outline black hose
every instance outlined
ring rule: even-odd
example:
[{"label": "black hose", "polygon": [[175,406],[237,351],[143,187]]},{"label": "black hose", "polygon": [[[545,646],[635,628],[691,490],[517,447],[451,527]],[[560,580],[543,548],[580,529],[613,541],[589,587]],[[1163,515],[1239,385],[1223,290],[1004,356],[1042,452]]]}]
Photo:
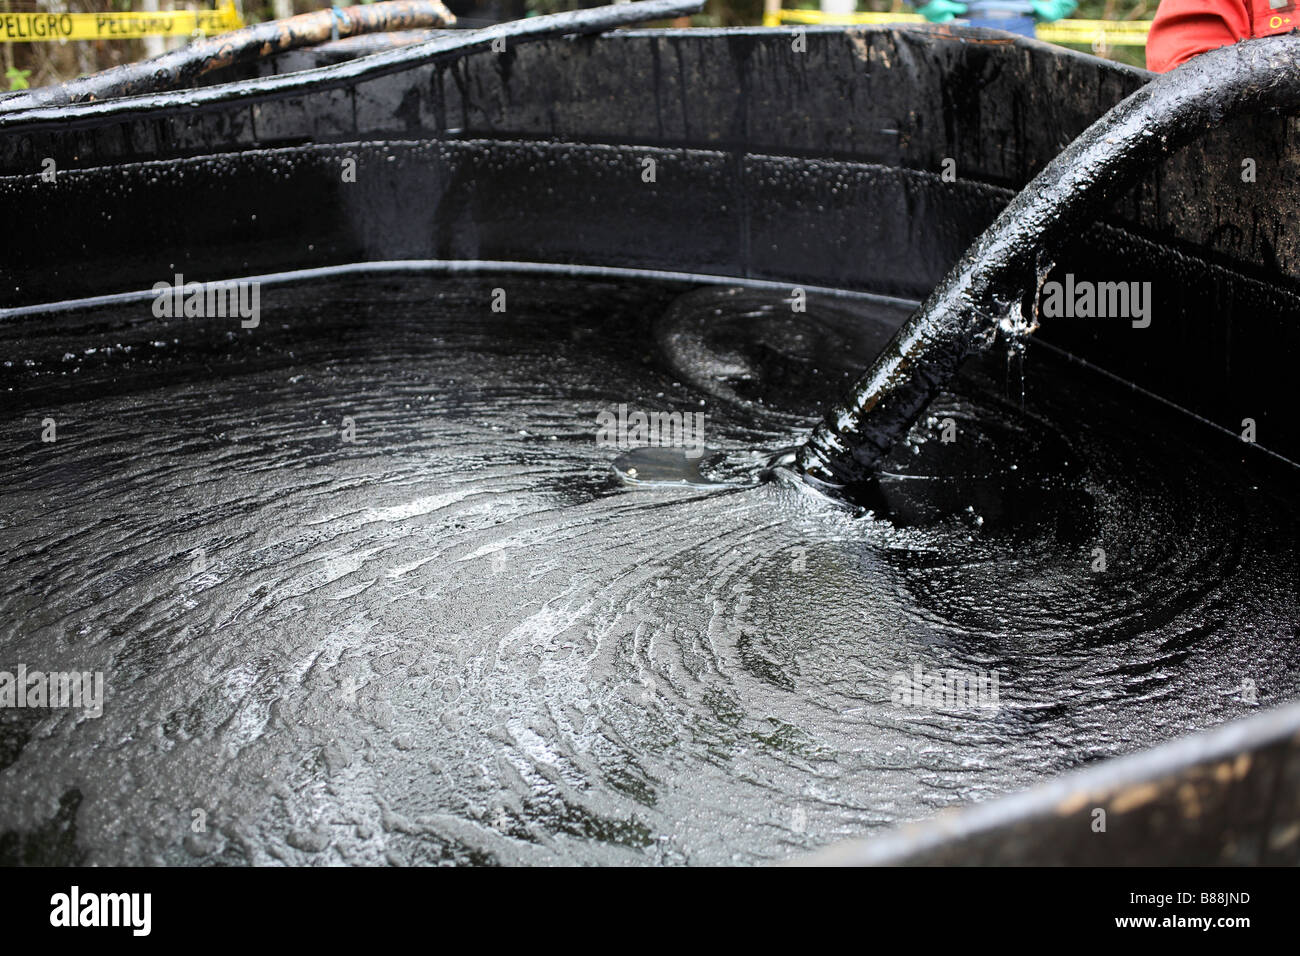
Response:
[{"label": "black hose", "polygon": [[998,325],[1036,279],[1039,253],[1082,225],[1160,158],[1232,117],[1271,110],[1300,111],[1300,35],[1293,34],[1246,41],[1199,56],[1134,92],[1085,131],[1018,194],[909,319],[843,401],[834,406],[796,455],[796,469],[814,484],[843,492],[870,482],[879,463],[970,354],[996,334]]}]

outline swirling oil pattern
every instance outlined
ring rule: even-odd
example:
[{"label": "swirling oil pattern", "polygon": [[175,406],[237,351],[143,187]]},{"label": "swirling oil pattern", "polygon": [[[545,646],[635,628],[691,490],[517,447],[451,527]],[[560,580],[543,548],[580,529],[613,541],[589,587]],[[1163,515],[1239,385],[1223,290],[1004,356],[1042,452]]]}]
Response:
[{"label": "swirling oil pattern", "polygon": [[[411,273],[349,274],[263,287],[257,328],[229,318],[157,318],[146,300],[7,319],[0,379],[9,411],[0,420],[5,509],[0,517],[0,670],[103,672],[103,716],[75,709],[0,709],[0,858],[5,862],[122,864],[761,863],[1018,790],[1072,767],[1151,745],[1285,700],[1300,690],[1295,485],[1259,467],[1260,454],[1030,342],[1021,368],[998,348],[971,365],[892,454],[871,509],[855,514],[778,481],[713,490],[624,487],[610,473],[619,448],[598,443],[597,415],[627,410],[702,413],[709,449],[778,449],[796,444],[908,313],[908,303],[650,281]],[[981,692],[933,696],[935,673]]]}]

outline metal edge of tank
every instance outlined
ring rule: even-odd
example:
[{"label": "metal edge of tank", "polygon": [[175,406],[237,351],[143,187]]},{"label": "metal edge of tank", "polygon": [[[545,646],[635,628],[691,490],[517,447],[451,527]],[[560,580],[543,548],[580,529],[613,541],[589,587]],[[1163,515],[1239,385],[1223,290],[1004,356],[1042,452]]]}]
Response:
[{"label": "metal edge of tank", "polygon": [[1021,865],[1292,865],[1300,863],[1300,703],[1293,703],[1066,774],[1028,790],[887,831],[878,836],[844,841],[790,862],[799,864],[840,866]]}]

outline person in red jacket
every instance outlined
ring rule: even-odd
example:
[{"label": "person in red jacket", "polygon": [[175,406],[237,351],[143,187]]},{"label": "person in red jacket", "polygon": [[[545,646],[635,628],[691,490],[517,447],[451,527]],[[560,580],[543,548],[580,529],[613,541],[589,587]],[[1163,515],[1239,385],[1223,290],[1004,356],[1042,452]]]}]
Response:
[{"label": "person in red jacket", "polygon": [[1146,50],[1147,68],[1157,72],[1167,72],[1197,55],[1250,38],[1286,33],[1300,26],[1300,14],[1296,0],[1162,0],[1149,32]]}]

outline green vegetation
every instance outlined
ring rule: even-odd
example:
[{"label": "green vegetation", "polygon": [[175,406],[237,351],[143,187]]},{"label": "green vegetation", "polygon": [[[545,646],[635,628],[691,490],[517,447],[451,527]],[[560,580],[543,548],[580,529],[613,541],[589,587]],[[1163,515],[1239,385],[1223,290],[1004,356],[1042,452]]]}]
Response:
[{"label": "green vegetation", "polygon": [[29,88],[28,77],[30,77],[32,71],[11,66],[6,69],[5,75],[9,85],[9,90],[20,90]]}]

